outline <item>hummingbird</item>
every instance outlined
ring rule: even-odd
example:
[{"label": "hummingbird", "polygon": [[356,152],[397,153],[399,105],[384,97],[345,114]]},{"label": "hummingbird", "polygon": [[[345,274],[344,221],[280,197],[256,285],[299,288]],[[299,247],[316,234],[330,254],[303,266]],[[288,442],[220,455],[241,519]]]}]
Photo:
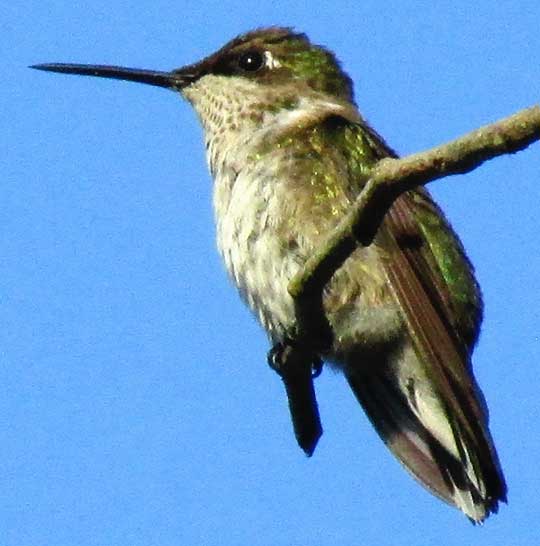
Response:
[{"label": "hummingbird", "polygon": [[[203,126],[208,164],[214,181],[213,196],[218,247],[227,270],[242,297],[266,331],[274,346],[294,338],[297,328],[294,303],[286,287],[350,209],[379,160],[398,156],[361,115],[353,97],[353,83],[333,53],[292,28],[268,27],[241,34],[203,60],[169,72],[111,66],[55,63],[32,66],[40,70],[127,80],[166,88],[179,93],[193,106]],[[471,356],[479,334],[483,311],[481,291],[460,240],[427,190],[419,187],[400,195],[385,215],[372,244],[356,248],[324,289],[322,310],[331,330],[331,342],[317,355],[330,366],[341,371],[379,436],[403,465],[428,491],[461,510],[475,524],[497,511],[499,502],[506,502],[506,484],[488,426],[488,409],[472,371]]]}]

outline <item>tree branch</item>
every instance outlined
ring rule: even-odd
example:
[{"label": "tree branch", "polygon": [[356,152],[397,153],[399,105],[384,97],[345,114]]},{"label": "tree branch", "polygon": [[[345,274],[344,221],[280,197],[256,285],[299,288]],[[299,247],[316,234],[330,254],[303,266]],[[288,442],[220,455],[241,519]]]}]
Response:
[{"label": "tree branch", "polygon": [[[415,154],[399,159],[387,158],[380,161],[374,168],[368,181],[350,211],[329,236],[326,242],[306,263],[304,267],[289,283],[288,289],[295,302],[298,338],[290,344],[281,363],[282,367],[281,375],[286,386],[292,418],[296,431],[298,422],[302,423],[303,430],[321,431],[319,422],[309,423],[310,415],[318,416],[317,405],[310,374],[297,375],[297,369],[309,370],[317,358],[317,354],[330,346],[332,338],[331,330],[323,311],[323,290],[334,274],[358,246],[368,246],[372,242],[383,219],[395,200],[403,193],[442,177],[469,172],[488,160],[500,155],[518,152],[540,139],[540,106],[534,106],[509,117],[471,132],[455,140],[427,151]],[[318,437],[303,438],[304,447],[307,443],[314,450]],[[298,413],[298,406],[307,403],[310,407]],[[298,389],[298,377],[302,377],[303,384]]]},{"label": "tree branch", "polygon": [[394,202],[402,193],[442,177],[469,172],[488,160],[498,156],[519,151],[540,139],[540,106],[533,106],[505,119],[480,128],[446,144],[399,159],[386,158],[380,161],[374,168],[370,178],[349,213],[339,224],[323,246],[307,261],[304,267],[291,281],[287,289],[296,302],[311,298],[316,292],[321,292],[336,271],[350,255],[358,245],[367,246],[371,243],[386,213]]}]

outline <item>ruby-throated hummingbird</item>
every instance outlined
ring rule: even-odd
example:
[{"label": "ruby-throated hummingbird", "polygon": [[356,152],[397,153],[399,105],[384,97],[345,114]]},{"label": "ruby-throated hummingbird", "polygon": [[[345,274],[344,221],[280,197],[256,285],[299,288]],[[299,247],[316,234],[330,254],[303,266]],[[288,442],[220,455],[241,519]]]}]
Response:
[{"label": "ruby-throated hummingbird", "polygon": [[[295,337],[295,307],[286,286],[347,212],[366,182],[374,165],[381,159],[397,155],[363,119],[354,103],[352,82],[329,50],[311,43],[305,35],[274,26],[238,36],[215,53],[197,63],[167,73],[102,65],[46,64],[33,66],[42,70],[129,80],[168,88],[181,94],[195,107],[204,128],[208,162],[214,179],[214,200],[218,245],[230,276],[275,345]],[[483,316],[480,290],[460,241],[427,191],[421,188],[401,195],[386,215],[372,245],[355,250],[324,290],[323,309],[332,331],[332,345],[318,356],[341,370],[379,435],[399,460],[431,492],[462,510],[473,522],[482,522],[506,498],[506,486],[488,427],[487,408],[471,369],[471,355]]]}]

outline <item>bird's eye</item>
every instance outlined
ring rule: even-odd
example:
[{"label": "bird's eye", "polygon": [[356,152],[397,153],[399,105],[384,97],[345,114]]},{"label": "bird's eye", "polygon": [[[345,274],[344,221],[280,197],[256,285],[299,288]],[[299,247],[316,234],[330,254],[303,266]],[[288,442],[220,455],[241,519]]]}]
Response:
[{"label": "bird's eye", "polygon": [[238,66],[243,70],[247,72],[255,72],[259,70],[264,66],[265,62],[264,56],[261,52],[257,51],[248,51],[240,56],[238,60]]}]

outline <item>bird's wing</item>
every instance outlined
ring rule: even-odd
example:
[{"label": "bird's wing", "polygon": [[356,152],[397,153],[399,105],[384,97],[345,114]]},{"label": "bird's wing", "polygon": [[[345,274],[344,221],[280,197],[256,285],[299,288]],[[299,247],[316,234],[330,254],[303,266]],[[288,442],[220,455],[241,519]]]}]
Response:
[{"label": "bird's wing", "polygon": [[[481,306],[470,268],[459,241],[426,192],[422,189],[405,193],[399,197],[384,218],[375,242],[382,249],[381,258],[390,286],[407,328],[419,369],[412,374],[407,366],[379,372],[372,376],[372,391],[356,376],[348,374],[348,380],[379,433],[395,454],[420,481],[435,493],[464,510],[473,521],[481,521],[491,512],[496,511],[499,500],[505,501],[506,487],[487,424],[488,418],[482,395],[472,374],[470,355],[476,336],[481,313]],[[394,154],[374,132],[368,129],[368,135],[380,157]],[[446,243],[437,248],[441,237],[453,238]],[[430,210],[432,219],[440,224],[429,226]],[[477,307],[467,311],[466,306]]]}]

